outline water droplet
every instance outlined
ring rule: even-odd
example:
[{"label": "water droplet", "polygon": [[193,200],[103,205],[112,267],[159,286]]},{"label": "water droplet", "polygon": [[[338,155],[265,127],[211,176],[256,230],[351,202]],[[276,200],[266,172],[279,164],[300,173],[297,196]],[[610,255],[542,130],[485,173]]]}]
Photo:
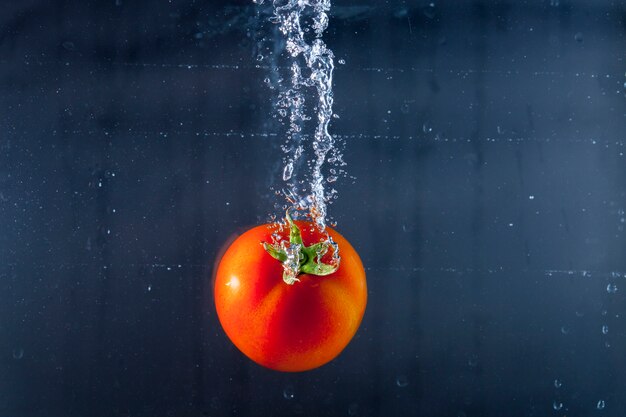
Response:
[{"label": "water droplet", "polygon": [[293,386],[289,385],[285,387],[283,391],[283,397],[288,400],[291,400],[295,398],[295,392]]},{"label": "water droplet", "polygon": [[615,284],[608,284],[606,289],[608,293],[610,293],[612,294],[617,292],[618,290],[617,285]]},{"label": "water droplet", "polygon": [[563,407],[563,403],[555,400],[553,403],[553,409],[557,411],[561,410]]},{"label": "water droplet", "polygon": [[558,389],[558,388],[562,387],[562,381],[558,380],[560,379],[555,379],[554,382],[554,387]]},{"label": "water droplet", "polygon": [[609,329],[608,325],[603,325],[602,328],[602,332],[604,335],[608,334],[609,330]]},{"label": "water droplet", "polygon": [[23,348],[17,348],[13,350],[12,355],[14,359],[18,360],[22,359],[24,355],[24,351]]},{"label": "water droplet", "polygon": [[579,32],[575,34],[574,39],[578,42],[580,43],[583,42],[583,34],[580,32]]},{"label": "water droplet", "polygon": [[604,400],[599,400],[596,407],[598,410],[602,410],[604,409],[606,405]]},{"label": "water droplet", "polygon": [[409,385],[409,381],[407,377],[404,375],[399,375],[396,380],[396,385],[401,388],[407,387]]}]

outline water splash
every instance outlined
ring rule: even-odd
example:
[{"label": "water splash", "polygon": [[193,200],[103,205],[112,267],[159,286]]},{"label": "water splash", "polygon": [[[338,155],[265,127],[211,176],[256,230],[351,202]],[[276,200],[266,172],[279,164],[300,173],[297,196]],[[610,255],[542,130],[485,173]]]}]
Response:
[{"label": "water splash", "polygon": [[[332,118],[333,97],[332,88],[334,65],[334,55],[321,38],[329,23],[330,0],[273,0],[273,15],[269,21],[277,25],[284,39],[284,48],[290,61],[288,76],[278,82],[280,90],[276,104],[278,115],[287,123],[286,141],[282,148],[285,155],[282,177],[286,184],[285,194],[293,209],[306,212],[321,231],[326,228],[327,205],[336,194],[334,188],[327,192],[325,185],[337,180],[337,176],[343,172],[340,167],[345,164],[332,136],[329,132],[329,125]],[[328,178],[325,177],[324,168],[327,161],[335,166],[329,172]],[[263,4],[265,0],[252,0],[258,4]],[[315,127],[310,129],[309,122],[315,123]],[[307,172],[301,172],[300,168],[308,168]]]}]

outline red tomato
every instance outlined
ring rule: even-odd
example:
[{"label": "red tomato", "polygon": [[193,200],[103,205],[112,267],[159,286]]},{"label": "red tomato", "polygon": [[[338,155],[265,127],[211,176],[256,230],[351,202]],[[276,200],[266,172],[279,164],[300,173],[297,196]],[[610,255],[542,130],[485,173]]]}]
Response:
[{"label": "red tomato", "polygon": [[[263,247],[260,242],[271,242],[272,233],[279,233],[286,239],[290,238],[288,227],[280,233],[273,225],[261,225],[249,230],[237,238],[226,251],[218,266],[214,287],[214,299],[220,323],[231,341],[247,356],[258,364],[276,370],[290,372],[310,370],[331,361],[344,349],[355,334],[361,322],[367,302],[367,291],[365,273],[361,260],[349,242],[333,229],[327,227],[327,232],[338,246],[341,261],[337,270],[324,277],[301,272],[297,277],[298,281],[289,286],[283,279],[284,266]],[[295,221],[295,225],[301,229],[301,237],[305,247],[321,241],[324,236],[309,222]],[[326,262],[332,258],[332,248],[321,258],[322,262]]]}]

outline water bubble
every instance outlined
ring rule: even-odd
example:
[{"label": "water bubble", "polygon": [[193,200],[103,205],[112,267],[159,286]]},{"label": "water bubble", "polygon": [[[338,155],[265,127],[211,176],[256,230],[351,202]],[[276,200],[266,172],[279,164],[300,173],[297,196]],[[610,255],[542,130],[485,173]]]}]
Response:
[{"label": "water bubble", "polygon": [[608,284],[606,289],[608,293],[610,293],[612,294],[617,292],[618,290],[617,285],[615,284]]},{"label": "water bubble", "polygon": [[604,335],[608,334],[609,330],[609,329],[608,325],[603,325],[602,328],[602,332]]},{"label": "water bubble", "polygon": [[76,49],[74,43],[70,41],[66,41],[62,43],[62,47],[68,51],[73,51]]},{"label": "water bubble", "polygon": [[424,8],[424,14],[428,19],[432,19],[436,16],[435,9],[435,5],[434,3],[430,3],[427,7]]},{"label": "water bubble", "polygon": [[293,386],[289,385],[285,387],[283,391],[283,397],[288,400],[291,400],[295,398],[295,392]]},{"label": "water bubble", "polygon": [[555,379],[554,382],[554,387],[558,389],[558,388],[562,387],[562,381],[558,380],[560,379]]},{"label": "water bubble", "polygon": [[24,354],[24,349],[22,348],[15,348],[12,353],[12,357],[17,360],[19,360],[23,358]]},{"label": "water bubble", "polygon": [[556,411],[558,411],[562,409],[563,407],[563,403],[559,401],[555,400],[553,403],[553,409]]},{"label": "water bubble", "polygon": [[574,39],[578,42],[580,43],[583,42],[583,34],[580,32],[579,32],[575,34]]},{"label": "water bubble", "polygon": [[292,162],[291,162],[287,164],[286,164],[283,171],[283,179],[284,181],[288,181],[292,176],[294,167]]},{"label": "water bubble", "polygon": [[478,364],[478,360],[477,356],[473,355],[472,356],[468,361],[468,365],[472,368],[476,367]]},{"label": "water bubble", "polygon": [[604,409],[606,405],[604,400],[599,400],[596,406],[596,407],[598,410],[602,410]]},{"label": "water bubble", "polygon": [[401,388],[407,387],[409,385],[409,381],[407,377],[404,375],[399,375],[396,380],[396,385]]}]

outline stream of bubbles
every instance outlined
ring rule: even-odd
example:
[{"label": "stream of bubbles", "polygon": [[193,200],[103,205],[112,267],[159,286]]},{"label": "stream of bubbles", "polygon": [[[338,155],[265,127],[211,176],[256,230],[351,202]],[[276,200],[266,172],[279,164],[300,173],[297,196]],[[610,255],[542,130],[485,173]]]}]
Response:
[{"label": "stream of bubbles", "polygon": [[[277,103],[279,117],[289,123],[285,142],[282,148],[285,154],[282,178],[286,185],[285,194],[295,212],[300,211],[308,212],[311,219],[322,232],[326,229],[327,205],[336,195],[336,189],[325,190],[325,185],[333,183],[343,171],[341,167],[345,164],[341,155],[328,128],[333,115],[333,98],[332,87],[334,64],[334,55],[321,38],[329,23],[328,13],[331,7],[331,0],[272,0],[273,14],[269,21],[278,26],[280,32],[284,38],[286,51],[290,62],[289,69],[289,82],[283,84],[283,80],[279,79],[280,86]],[[324,166],[328,161],[329,165],[327,178],[324,172]],[[265,0],[252,0],[259,5]],[[307,172],[299,172],[302,167],[307,167]],[[315,124],[315,127],[309,129],[309,124]]]}]

